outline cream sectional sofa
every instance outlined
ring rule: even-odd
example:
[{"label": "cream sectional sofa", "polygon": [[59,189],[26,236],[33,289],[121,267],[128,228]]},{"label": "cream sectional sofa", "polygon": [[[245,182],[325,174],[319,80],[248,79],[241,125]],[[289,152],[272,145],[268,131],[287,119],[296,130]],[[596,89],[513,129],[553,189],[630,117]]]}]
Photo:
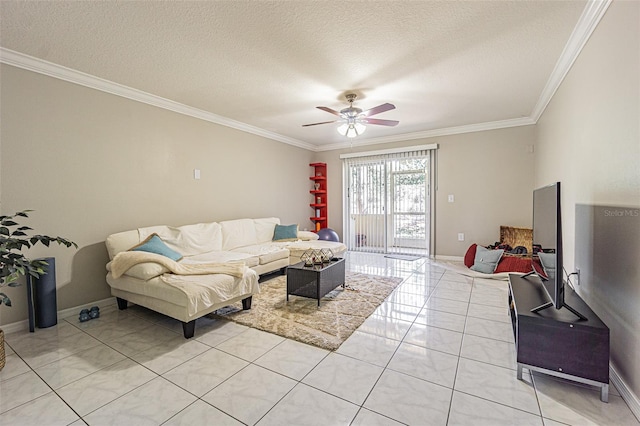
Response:
[{"label": "cream sectional sofa", "polygon": [[[111,262],[107,266],[107,282],[110,286],[112,295],[116,297],[120,309],[126,309],[128,301],[143,306],[181,321],[185,338],[194,336],[196,319],[220,308],[242,300],[244,309],[250,309],[253,294],[259,292],[258,277],[281,269],[283,273],[288,265],[299,262],[301,254],[307,249],[330,248],[336,256],[342,257],[347,247],[339,242],[317,240],[317,235],[307,232],[299,232],[296,240],[273,241],[275,227],[280,224],[279,218],[263,218],[259,219],[241,219],[219,222],[204,223],[174,227],[162,225],[136,229],[110,235],[105,242]],[[223,273],[212,273],[192,275],[178,275],[159,263],[148,261],[136,264],[116,277],[112,269],[114,258],[120,253],[126,252],[154,235],[158,235],[166,246],[182,255],[180,265],[200,267],[214,264],[245,265],[243,272],[234,276]]]}]

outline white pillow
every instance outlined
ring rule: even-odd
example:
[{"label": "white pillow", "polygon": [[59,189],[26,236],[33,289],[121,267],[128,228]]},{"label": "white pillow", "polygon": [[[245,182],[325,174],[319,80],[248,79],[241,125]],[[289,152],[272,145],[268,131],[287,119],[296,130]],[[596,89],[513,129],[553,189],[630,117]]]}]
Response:
[{"label": "white pillow", "polygon": [[305,241],[310,241],[317,240],[320,238],[319,237],[316,233],[308,231],[301,231],[299,230],[297,234],[298,239]]},{"label": "white pillow", "polygon": [[243,247],[257,244],[256,228],[253,219],[239,219],[220,222],[222,229],[222,250],[231,250],[239,247]]},{"label": "white pillow", "polygon": [[254,219],[255,226],[256,232],[256,239],[258,244],[267,242],[271,242],[274,232],[275,226],[281,222],[279,218],[272,217],[270,218],[264,218]]},{"label": "white pillow", "polygon": [[490,250],[485,248],[481,246],[477,246],[476,255],[475,254],[474,265],[470,269],[479,272],[487,274],[493,274],[497,267],[497,265],[501,258],[504,252],[504,249],[494,250]]}]

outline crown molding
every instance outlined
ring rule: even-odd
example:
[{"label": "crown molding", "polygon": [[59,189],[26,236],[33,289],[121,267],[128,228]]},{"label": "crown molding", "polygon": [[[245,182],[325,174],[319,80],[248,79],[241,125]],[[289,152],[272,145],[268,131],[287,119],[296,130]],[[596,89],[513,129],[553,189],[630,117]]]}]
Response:
[{"label": "crown molding", "polygon": [[589,0],[549,78],[530,116],[521,118],[482,123],[367,139],[350,140],[339,143],[319,146],[272,132],[145,92],[8,49],[0,47],[0,62],[80,85],[196,118],[315,152],[319,152],[364,146],[475,132],[536,124],[588,40],[613,0]]},{"label": "crown molding", "polygon": [[554,95],[566,76],[588,40],[613,0],[588,0],[584,10],[569,38],[530,116],[523,118],[490,122],[404,134],[378,138],[366,139],[316,147],[316,151],[324,151],[349,148],[356,146],[362,146],[435,137],[466,133],[536,124]]},{"label": "crown molding", "polygon": [[418,132],[408,133],[377,138],[363,139],[341,143],[321,146],[317,147],[315,151],[324,151],[380,144],[387,143],[429,138],[468,133],[522,126],[531,125],[535,124],[535,121],[529,117],[481,123],[454,127],[444,128]]},{"label": "crown molding", "polygon": [[537,123],[554,95],[566,76],[588,40],[602,18],[613,0],[589,0],[584,10],[566,44],[553,70],[541,95],[531,114],[531,118]]},{"label": "crown molding", "polygon": [[104,92],[175,112],[263,137],[315,152],[316,146],[293,138],[288,137],[253,126],[164,98],[69,68],[8,49],[0,47],[0,62],[13,66]]}]

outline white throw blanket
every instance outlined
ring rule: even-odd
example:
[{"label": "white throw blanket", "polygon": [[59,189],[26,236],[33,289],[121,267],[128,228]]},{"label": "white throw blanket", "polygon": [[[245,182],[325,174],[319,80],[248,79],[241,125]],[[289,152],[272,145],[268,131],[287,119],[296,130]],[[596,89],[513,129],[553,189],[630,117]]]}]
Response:
[{"label": "white throw blanket", "polygon": [[111,273],[114,278],[118,278],[124,274],[129,269],[137,264],[150,262],[159,264],[165,267],[172,273],[178,275],[196,275],[219,274],[231,275],[235,277],[242,278],[246,268],[244,262],[212,263],[190,264],[178,263],[164,256],[153,253],[138,251],[125,251],[117,254],[114,258],[110,265]]},{"label": "white throw blanket", "polygon": [[159,277],[162,282],[180,290],[186,295],[189,301],[187,307],[189,315],[193,315],[197,312],[207,309],[215,305],[221,306],[230,304],[227,302],[239,296],[256,294],[260,292],[257,273],[250,268],[246,267],[245,275],[240,278],[227,275],[218,274],[198,275],[185,275],[165,274]]},{"label": "white throw blanket", "polygon": [[222,249],[222,243],[221,226],[217,223],[198,223],[200,224],[187,225],[179,227],[163,226],[155,226],[138,229],[140,241],[144,241],[151,235],[155,233],[159,236],[166,245],[175,250],[184,256],[190,256]]}]

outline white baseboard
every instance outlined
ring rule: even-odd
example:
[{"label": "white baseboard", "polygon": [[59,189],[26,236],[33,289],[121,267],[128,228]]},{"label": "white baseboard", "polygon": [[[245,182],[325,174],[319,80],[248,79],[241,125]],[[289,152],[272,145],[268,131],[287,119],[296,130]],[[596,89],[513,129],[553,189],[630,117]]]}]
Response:
[{"label": "white baseboard", "polygon": [[115,297],[111,297],[95,302],[86,304],[79,306],[58,311],[58,319],[64,319],[73,316],[78,316],[80,311],[85,308],[89,308],[92,306],[97,306],[101,308],[109,306],[114,306],[116,303]]},{"label": "white baseboard", "polygon": [[[114,305],[115,303],[115,297],[109,297],[109,298],[75,307],[65,309],[57,312],[57,316],[58,320],[64,319],[75,315],[79,315],[80,310],[86,308],[93,306],[97,306],[101,308]],[[29,329],[29,321],[27,320],[20,321],[4,325],[1,327],[6,334],[14,332],[24,331]]]},{"label": "white baseboard", "polygon": [[637,419],[640,421],[640,399],[632,392],[624,381],[619,375],[614,367],[609,363],[610,377],[610,381],[620,393],[621,396]]}]

